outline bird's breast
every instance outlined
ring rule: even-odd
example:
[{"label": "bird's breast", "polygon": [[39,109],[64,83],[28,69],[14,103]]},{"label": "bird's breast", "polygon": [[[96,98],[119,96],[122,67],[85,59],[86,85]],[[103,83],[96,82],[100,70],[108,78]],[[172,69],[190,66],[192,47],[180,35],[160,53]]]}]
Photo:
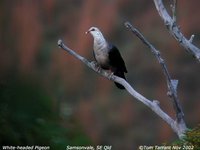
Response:
[{"label": "bird's breast", "polygon": [[95,58],[98,64],[104,69],[109,69],[110,65],[109,64],[109,55],[107,51],[101,50],[94,50],[94,52]]}]

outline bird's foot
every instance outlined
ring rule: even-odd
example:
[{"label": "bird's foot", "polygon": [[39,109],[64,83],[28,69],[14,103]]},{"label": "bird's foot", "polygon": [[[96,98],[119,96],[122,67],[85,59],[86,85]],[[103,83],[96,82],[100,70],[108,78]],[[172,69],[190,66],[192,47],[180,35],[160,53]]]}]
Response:
[{"label": "bird's foot", "polygon": [[108,79],[109,78],[110,81],[113,77],[114,73],[112,71],[109,75]]},{"label": "bird's foot", "polygon": [[102,71],[101,70],[101,67],[100,66],[96,61],[92,61],[91,63],[97,71],[98,72]]},{"label": "bird's foot", "polygon": [[95,61],[91,61],[91,64],[95,66],[95,67],[99,64]]}]

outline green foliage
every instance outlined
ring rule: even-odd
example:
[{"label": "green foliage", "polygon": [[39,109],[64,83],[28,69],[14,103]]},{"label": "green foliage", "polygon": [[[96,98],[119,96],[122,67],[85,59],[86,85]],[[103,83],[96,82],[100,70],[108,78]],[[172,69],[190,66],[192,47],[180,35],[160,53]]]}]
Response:
[{"label": "green foliage", "polygon": [[66,149],[66,146],[75,143],[79,145],[85,145],[90,143],[89,139],[86,137],[80,129],[78,123],[73,123],[73,128],[66,125],[61,127],[61,122],[59,118],[53,108],[53,102],[49,95],[45,91],[40,84],[35,81],[33,82],[29,79],[30,80],[22,79],[12,79],[10,80],[1,80],[0,89],[0,145],[46,145],[51,147],[51,149]]},{"label": "green foliage", "polygon": [[195,148],[196,149],[200,150],[200,123],[198,126],[191,130],[186,133],[185,141],[190,145],[193,145]]},{"label": "green foliage", "polygon": [[187,149],[200,150],[200,123],[198,126],[191,130],[188,130],[186,133],[184,138],[182,139],[184,140],[179,140],[174,142],[172,145],[176,145],[183,146],[181,147]]}]

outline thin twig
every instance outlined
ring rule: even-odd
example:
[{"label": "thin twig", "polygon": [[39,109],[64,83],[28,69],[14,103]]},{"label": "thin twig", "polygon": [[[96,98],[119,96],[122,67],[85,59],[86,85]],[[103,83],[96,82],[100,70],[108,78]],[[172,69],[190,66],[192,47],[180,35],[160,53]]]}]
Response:
[{"label": "thin twig", "polygon": [[191,36],[189,40],[190,43],[192,43],[195,36],[194,34],[192,35]]},{"label": "thin twig", "polygon": [[176,22],[177,16],[177,0],[173,0],[173,4],[171,6],[173,17],[173,22]]}]

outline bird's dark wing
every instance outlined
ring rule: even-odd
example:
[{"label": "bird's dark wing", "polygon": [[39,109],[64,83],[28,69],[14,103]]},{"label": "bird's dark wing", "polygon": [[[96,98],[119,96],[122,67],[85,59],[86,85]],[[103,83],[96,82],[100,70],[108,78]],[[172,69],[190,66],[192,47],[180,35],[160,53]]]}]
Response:
[{"label": "bird's dark wing", "polygon": [[114,69],[121,70],[119,71],[127,73],[127,70],[123,59],[119,51],[114,45],[110,44],[109,45],[109,60],[110,66],[114,68]]}]

